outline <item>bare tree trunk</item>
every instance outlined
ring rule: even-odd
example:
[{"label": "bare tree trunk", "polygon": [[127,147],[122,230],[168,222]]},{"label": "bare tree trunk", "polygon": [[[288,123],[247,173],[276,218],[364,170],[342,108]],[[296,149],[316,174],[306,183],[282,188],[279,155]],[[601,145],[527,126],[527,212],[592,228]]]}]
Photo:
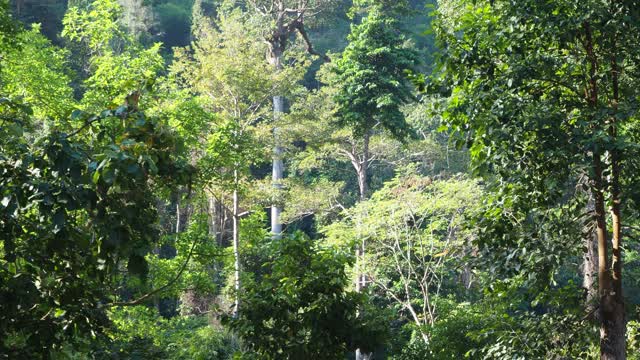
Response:
[{"label": "bare tree trunk", "polygon": [[233,195],[233,240],[234,262],[234,280],[235,300],[233,312],[233,317],[237,318],[239,313],[240,299],[240,265],[239,242],[239,219],[238,188],[238,177],[237,170],[234,170],[234,177],[235,185]]},{"label": "bare tree trunk", "polygon": [[[284,167],[282,157],[283,150],[279,142],[279,130],[277,123],[284,113],[284,96],[273,96],[273,103],[274,125],[273,131],[274,141],[274,146],[272,172],[272,179],[273,187],[278,194],[282,188],[282,180],[284,176]],[[278,71],[282,69],[283,43],[280,39],[274,39],[270,45],[268,56],[269,63]],[[283,209],[277,204],[273,204],[271,208],[271,232],[276,239],[281,237],[282,229],[282,225],[280,221],[280,216]]]},{"label": "bare tree trunk", "polygon": [[[588,314],[592,314],[597,307],[599,302],[597,286],[598,282],[597,278],[598,274],[598,264],[597,247],[598,241],[597,236],[592,229],[590,232],[585,234],[583,239],[584,249],[582,269],[583,275],[583,287],[586,293],[585,300],[585,309]],[[599,320],[598,314],[595,314]]]},{"label": "bare tree trunk", "polygon": [[180,199],[178,196],[178,199],[176,203],[176,225],[175,232],[176,234],[180,232],[180,219],[181,221],[180,214]]},{"label": "bare tree trunk", "polygon": [[[282,183],[284,168],[282,157],[282,148],[279,144],[279,129],[274,126],[273,133],[275,143],[273,156],[272,175],[273,186],[278,194],[282,189]],[[271,210],[271,230],[275,238],[280,238],[282,231],[282,225],[280,221],[280,216],[283,209],[277,204],[273,204]],[[273,100],[274,108],[274,120],[278,120],[284,111],[284,98],[280,96],[274,96]]]},{"label": "bare tree trunk", "polygon": [[365,201],[368,191],[368,184],[367,179],[368,173],[369,157],[369,145],[370,141],[371,131],[367,131],[364,135],[363,140],[363,151],[362,160],[358,166],[356,166],[356,170],[358,178],[358,182],[360,193],[360,201]]},{"label": "bare tree trunk", "polygon": [[[364,134],[363,143],[363,154],[360,164],[354,164],[357,174],[360,193],[360,201],[365,201],[368,190],[367,176],[369,161],[369,146],[371,131],[369,130]],[[356,251],[356,261],[362,265],[364,259],[366,248],[366,244],[363,238]],[[366,285],[366,275],[358,270],[356,285],[356,292],[361,292]],[[356,349],[356,360],[367,360],[372,358],[373,353],[363,353],[360,349]]]},{"label": "bare tree trunk", "polygon": [[[607,243],[604,198],[602,188],[602,166],[599,155],[594,156],[596,189],[595,202],[596,231],[598,242],[598,263],[600,306],[600,348],[601,360],[626,360],[626,341],[625,334],[626,330],[624,304],[622,297],[621,273],[621,266],[616,270],[616,266],[613,262],[613,272],[608,268]],[[614,247],[614,261],[620,256],[619,251],[616,247],[616,235],[619,246],[619,234],[615,234],[615,224],[613,239]],[[616,220],[614,217],[614,225]]]},{"label": "bare tree trunk", "polygon": [[600,300],[600,316],[601,320],[600,333],[600,351],[602,360],[622,360],[626,358],[624,350],[625,348],[624,330],[621,334],[617,323],[620,319],[618,318],[619,310],[615,292],[612,287],[612,277],[608,267],[607,242],[607,235],[603,189],[602,166],[600,155],[596,152],[594,155],[594,168],[595,172],[594,179],[595,187],[594,192],[595,204],[596,235],[598,243],[598,284]]},{"label": "bare tree trunk", "polygon": [[373,353],[364,353],[359,349],[357,349],[356,352],[356,360],[368,360],[372,359],[372,357]]}]

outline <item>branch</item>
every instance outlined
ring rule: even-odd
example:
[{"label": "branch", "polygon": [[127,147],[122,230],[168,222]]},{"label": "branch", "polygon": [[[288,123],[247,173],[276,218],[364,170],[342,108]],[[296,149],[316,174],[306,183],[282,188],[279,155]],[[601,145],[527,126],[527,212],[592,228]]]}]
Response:
[{"label": "branch", "polygon": [[104,305],[104,307],[123,306],[132,306],[137,305],[141,303],[147,299],[163,291],[172,286],[179,280],[186,268],[193,254],[196,245],[198,241],[196,239],[192,245],[187,257],[176,276],[163,286],[152,291],[136,299],[131,301],[121,302],[115,302]]},{"label": "branch", "polygon": [[304,25],[302,21],[298,20],[293,24],[294,28],[298,30],[298,31],[304,40],[306,45],[306,48],[307,52],[313,55],[319,56],[321,58],[326,62],[331,62],[331,59],[325,54],[318,52],[314,49],[312,44],[304,27]]},{"label": "branch", "polygon": [[76,135],[86,128],[91,125],[95,122],[100,121],[102,118],[100,116],[96,116],[87,121],[79,128],[75,130],[66,136],[66,139],[70,138]]}]

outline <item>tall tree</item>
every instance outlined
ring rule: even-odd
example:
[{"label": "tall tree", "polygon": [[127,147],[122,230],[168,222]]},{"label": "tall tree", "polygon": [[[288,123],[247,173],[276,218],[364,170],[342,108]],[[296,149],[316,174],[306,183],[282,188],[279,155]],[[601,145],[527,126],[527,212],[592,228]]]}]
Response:
[{"label": "tall tree", "polygon": [[212,112],[216,118],[217,126],[212,126],[211,133],[205,135],[207,145],[201,164],[206,183],[210,189],[216,186],[232,193],[232,238],[234,257],[235,304],[233,312],[237,315],[239,309],[240,283],[240,201],[250,176],[250,167],[259,160],[261,151],[258,134],[264,125],[261,119],[269,116],[268,112],[273,94],[286,94],[302,77],[301,67],[293,66],[278,72],[264,61],[265,44],[255,42],[248,33],[247,29],[250,25],[247,20],[247,16],[238,10],[220,12],[215,29],[202,14],[198,14],[199,22],[196,26],[192,57],[184,52],[177,53],[177,61],[173,66],[173,73],[184,80],[190,91],[198,97],[204,109]]},{"label": "tall tree", "polygon": [[[340,125],[351,129],[358,144],[354,143],[351,151],[346,151],[357,174],[361,201],[365,201],[368,191],[368,169],[371,160],[369,150],[371,136],[376,128],[388,131],[398,139],[403,139],[412,132],[400,108],[405,103],[412,98],[411,89],[408,83],[406,71],[413,68],[417,60],[416,52],[409,46],[399,27],[398,21],[384,11],[384,6],[378,5],[370,8],[369,12],[359,25],[353,25],[348,37],[349,43],[335,66],[335,77],[330,85],[338,88],[335,98],[336,106],[336,121]],[[364,257],[366,245],[363,238],[359,243],[356,252],[359,259]],[[357,274],[356,289],[359,292],[366,282],[365,274]],[[369,358],[358,349],[356,359]],[[354,150],[357,145],[361,146],[361,151]]]},{"label": "tall tree", "polygon": [[351,163],[357,173],[361,201],[367,197],[367,172],[370,161],[369,144],[374,131],[378,129],[388,131],[395,139],[403,140],[412,132],[400,107],[413,98],[406,72],[416,67],[417,56],[400,29],[398,21],[384,12],[381,8],[373,7],[361,23],[352,27],[348,45],[334,67],[335,76],[329,79],[330,85],[337,89],[334,99],[336,105],[335,118],[338,125],[350,129],[359,143],[353,145],[361,147],[360,151],[351,151],[350,155],[360,154],[359,158],[351,155]]},{"label": "tall tree", "polygon": [[[3,340],[0,346],[0,353],[13,357],[47,358],[55,351],[59,351],[64,341],[79,341],[87,334],[95,336],[107,327],[106,309],[117,301],[118,293],[112,290],[118,285],[123,269],[144,279],[149,269],[144,257],[157,239],[154,222],[157,217],[153,189],[188,183],[193,168],[176,157],[174,135],[156,119],[148,118],[134,107],[124,106],[92,115],[77,111],[71,116],[84,123],[74,131],[36,130],[28,107],[4,98],[0,106],[2,119],[0,148],[2,152],[0,159],[0,245],[0,334]],[[99,134],[91,137],[90,129]]]},{"label": "tall tree", "polygon": [[[456,2],[463,11],[453,14],[438,28],[444,54],[439,72],[452,92],[450,105],[445,114],[453,131],[460,135],[460,140],[471,142],[471,154],[478,166],[503,178],[502,194],[521,197],[520,205],[541,209],[557,206],[572,195],[566,191],[580,175],[587,174],[594,199],[594,218],[598,245],[598,281],[600,322],[600,351],[602,359],[625,359],[625,314],[622,284],[622,210],[624,203],[622,184],[626,176],[623,165],[635,156],[628,130],[637,127],[637,90],[639,54],[633,44],[640,34],[638,1],[565,1],[549,2],[525,1],[516,3],[504,1]],[[605,210],[610,203],[609,216]]]},{"label": "tall tree", "polygon": [[[314,49],[305,27],[306,21],[315,17],[330,4],[332,0],[249,0],[258,25],[258,31],[267,45],[266,56],[268,62],[278,71],[284,69],[285,53],[291,45],[292,40],[298,33],[305,43],[307,52],[321,57],[326,61],[330,61],[327,56],[319,53]],[[274,141],[272,175],[273,185],[276,191],[282,189],[282,180],[284,176],[283,151],[280,141],[278,122],[285,112],[285,99],[283,94],[273,95],[273,112],[274,122],[273,133]],[[271,209],[271,230],[275,237],[279,237],[282,231],[280,216],[282,209],[280,205],[274,204]]]},{"label": "tall tree", "polygon": [[323,230],[331,242],[357,242],[363,237],[367,238],[367,261],[361,268],[374,289],[381,297],[394,304],[400,317],[407,318],[425,346],[429,345],[430,330],[434,327],[437,318],[442,316],[438,301],[447,273],[458,267],[455,259],[463,250],[466,243],[474,234],[463,227],[464,219],[477,210],[482,192],[475,181],[456,179],[434,181],[428,177],[417,174],[415,165],[398,171],[397,177],[388,182],[367,201],[358,203],[355,207],[347,209],[345,218],[328,226]]}]

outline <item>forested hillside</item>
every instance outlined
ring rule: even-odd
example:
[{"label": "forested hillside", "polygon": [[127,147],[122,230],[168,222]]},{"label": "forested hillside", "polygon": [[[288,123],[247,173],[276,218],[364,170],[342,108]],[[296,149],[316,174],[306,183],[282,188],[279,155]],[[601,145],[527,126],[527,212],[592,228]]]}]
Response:
[{"label": "forested hillside", "polygon": [[352,359],[363,360],[478,359],[640,359],[640,46],[640,0],[397,0],[0,0],[0,359]]}]

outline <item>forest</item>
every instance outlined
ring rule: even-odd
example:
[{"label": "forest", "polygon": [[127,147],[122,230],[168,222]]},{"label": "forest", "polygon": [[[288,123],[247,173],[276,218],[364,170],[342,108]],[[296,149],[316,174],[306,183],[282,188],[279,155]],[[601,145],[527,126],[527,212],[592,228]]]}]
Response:
[{"label": "forest", "polygon": [[640,360],[640,0],[0,0],[0,359],[391,360],[460,359]]}]

